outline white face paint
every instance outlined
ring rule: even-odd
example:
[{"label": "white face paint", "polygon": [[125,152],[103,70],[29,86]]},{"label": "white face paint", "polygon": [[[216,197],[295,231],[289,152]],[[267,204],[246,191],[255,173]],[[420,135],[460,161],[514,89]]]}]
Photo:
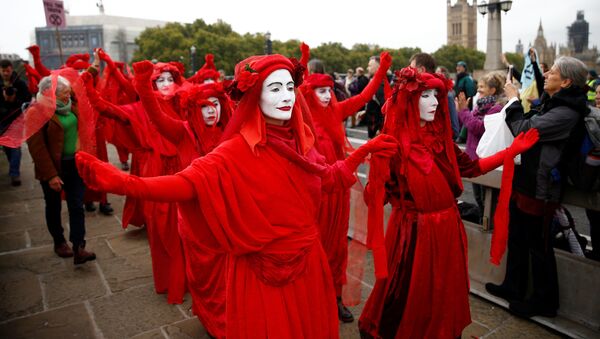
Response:
[{"label": "white face paint", "polygon": [[209,97],[208,100],[213,103],[214,107],[206,105],[207,106],[202,106],[201,110],[204,122],[208,126],[212,126],[219,122],[221,114],[221,106],[219,100],[215,97]]},{"label": "white face paint", "polygon": [[265,116],[274,119],[284,121],[290,120],[295,100],[294,82],[289,71],[284,69],[278,69],[270,74],[263,82],[259,105],[261,110]]},{"label": "white face paint", "polygon": [[169,72],[162,72],[158,78],[155,81],[156,86],[159,91],[163,94],[169,94],[170,91],[174,83],[173,75]]},{"label": "white face paint", "polygon": [[204,84],[209,83],[213,83],[215,82],[212,78],[208,78],[203,81]]},{"label": "white face paint", "polygon": [[331,87],[327,86],[328,87],[318,87],[314,89],[315,93],[318,98],[320,103],[323,107],[327,107],[329,104],[331,100]]},{"label": "white face paint", "polygon": [[433,121],[435,117],[435,113],[438,105],[438,101],[436,97],[438,91],[434,89],[429,89],[423,91],[420,96],[419,101],[420,119],[425,122],[429,122]]}]

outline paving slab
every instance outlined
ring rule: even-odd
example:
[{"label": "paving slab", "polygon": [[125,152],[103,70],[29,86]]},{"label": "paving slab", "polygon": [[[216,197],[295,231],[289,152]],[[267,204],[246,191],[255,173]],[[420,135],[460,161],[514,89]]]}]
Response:
[{"label": "paving slab", "polygon": [[540,326],[533,322],[515,317],[510,317],[497,328],[492,330],[490,334],[483,336],[483,338],[490,339],[504,339],[508,338],[515,339],[545,339],[562,338],[564,337],[553,331]]},{"label": "paving slab", "polygon": [[153,283],[151,261],[149,250],[139,249],[137,251],[129,253],[126,257],[122,256],[117,256],[110,258],[101,258],[97,260],[102,270],[104,277],[113,293],[144,284]]},{"label": "paving slab", "polygon": [[471,310],[471,314],[472,320],[480,323],[488,328],[493,329],[498,327],[509,318],[511,317],[510,313],[503,308],[494,304],[489,303],[478,297],[470,295],[469,301]]},{"label": "paving slab", "polygon": [[21,231],[14,231],[16,232],[0,233],[0,252],[4,252],[16,250],[25,248],[27,243],[26,240],[26,236],[25,232]]},{"label": "paving slab", "polygon": [[101,298],[90,301],[95,320],[105,339],[116,338],[124,338],[152,330],[164,325],[170,324],[185,318],[176,305],[170,305],[166,303],[166,297],[163,295],[155,295],[152,284],[133,288]]},{"label": "paving slab", "polygon": [[205,339],[209,339],[210,337],[198,319],[194,317],[195,318],[188,319],[169,325],[163,327],[164,331],[170,339],[187,339],[192,338]]},{"label": "paving slab", "polygon": [[0,337],[5,338],[17,339],[60,338],[95,338],[94,328],[84,304],[73,305],[62,308],[55,309],[28,317],[15,320],[0,325]]},{"label": "paving slab", "polygon": [[0,272],[4,273],[14,269],[24,269],[36,274],[47,273],[57,270],[62,270],[67,263],[72,265],[72,259],[66,258],[61,258],[55,255],[53,251],[53,246],[43,246],[34,248],[18,252],[0,255]]},{"label": "paving slab", "polygon": [[73,265],[63,270],[41,275],[41,282],[44,286],[46,302],[49,308],[53,308],[90,300],[107,295],[109,292],[105,287],[101,279],[97,266],[94,262],[89,262],[77,266]]},{"label": "paving slab", "polygon": [[37,275],[27,270],[14,268],[10,270],[0,270],[0,306],[0,322],[34,313],[40,312],[44,310],[43,294]]},{"label": "paving slab", "polygon": [[150,331],[138,334],[134,336],[130,337],[130,339],[163,339],[167,338],[163,335],[163,333],[161,329],[155,329]]}]

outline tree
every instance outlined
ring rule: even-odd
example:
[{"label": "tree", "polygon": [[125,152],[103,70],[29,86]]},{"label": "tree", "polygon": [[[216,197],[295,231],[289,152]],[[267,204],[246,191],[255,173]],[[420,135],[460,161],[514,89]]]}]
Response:
[{"label": "tree", "polygon": [[508,62],[514,66],[516,70],[521,71],[523,70],[524,62],[524,57],[522,54],[518,53],[505,53],[506,58]]},{"label": "tree", "polygon": [[482,69],[485,61],[485,53],[479,51],[474,49],[468,48],[458,45],[444,45],[432,54],[435,59],[438,66],[444,66],[450,71],[454,70],[458,61],[465,61],[470,72],[476,69]]}]

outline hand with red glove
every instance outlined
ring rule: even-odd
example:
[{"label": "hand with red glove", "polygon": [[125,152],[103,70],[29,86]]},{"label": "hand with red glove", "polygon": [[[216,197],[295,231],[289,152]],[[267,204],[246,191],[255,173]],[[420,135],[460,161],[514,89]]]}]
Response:
[{"label": "hand with red glove", "polygon": [[173,202],[189,200],[194,198],[196,194],[192,184],[182,177],[177,175],[142,178],[132,175],[127,174],[108,163],[103,162],[90,154],[81,151],[76,153],[75,158],[77,168],[80,175],[87,187],[97,191],[108,192],[120,195],[125,195],[150,201]]},{"label": "hand with red glove", "polygon": [[43,77],[47,76],[51,74],[51,71],[44,66],[41,60],[40,53],[40,48],[39,46],[34,44],[34,45],[28,47],[27,49],[31,54],[34,62],[34,66],[37,72]]},{"label": "hand with red glove", "polygon": [[539,140],[539,132],[535,128],[519,134],[508,148],[495,154],[485,158],[479,159],[479,165],[482,175],[502,165],[504,160],[505,156],[509,156],[511,159],[528,150]]},{"label": "hand with red glove", "polygon": [[384,78],[386,78],[387,72],[392,64],[392,58],[389,52],[385,51],[380,54],[380,60],[379,67],[377,71],[371,80],[361,93],[358,95],[362,100],[365,103],[371,100],[379,88]]},{"label": "hand with red glove", "polygon": [[106,63],[108,68],[113,69],[117,68],[114,62],[110,56],[102,49],[101,48],[97,48],[96,50],[99,58]]},{"label": "hand with red glove", "polygon": [[128,174],[125,173],[108,163],[101,161],[92,155],[85,152],[81,151],[76,153],[75,159],[79,174],[87,186],[93,190],[112,193],[120,195],[126,195],[126,186]]},{"label": "hand with red glove", "polygon": [[378,72],[383,72],[381,73],[386,74],[392,64],[392,58],[389,52],[385,51],[380,54],[380,66],[378,70]]},{"label": "hand with red glove", "polygon": [[151,62],[147,60],[137,62],[133,63],[133,66],[134,72],[136,79],[144,80],[149,79],[150,79],[152,74],[154,70],[154,66]]},{"label": "hand with red glove", "polygon": [[344,161],[345,164],[353,173],[363,160],[370,154],[381,157],[388,158],[396,154],[398,147],[398,141],[393,137],[386,134],[380,134],[357,149]]}]

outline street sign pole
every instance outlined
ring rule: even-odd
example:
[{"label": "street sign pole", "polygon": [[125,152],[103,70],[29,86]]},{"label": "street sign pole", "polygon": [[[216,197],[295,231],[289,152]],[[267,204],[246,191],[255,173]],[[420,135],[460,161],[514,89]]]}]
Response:
[{"label": "street sign pole", "polygon": [[57,25],[55,28],[57,44],[59,50],[59,54],[61,66],[64,62],[63,60],[62,41],[59,29]]}]

